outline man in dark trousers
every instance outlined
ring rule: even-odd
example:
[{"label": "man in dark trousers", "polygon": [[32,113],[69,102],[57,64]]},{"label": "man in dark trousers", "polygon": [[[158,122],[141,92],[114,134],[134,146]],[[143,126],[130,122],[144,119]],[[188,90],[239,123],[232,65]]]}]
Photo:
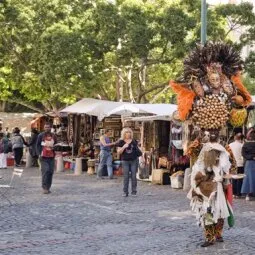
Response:
[{"label": "man in dark trousers", "polygon": [[29,152],[32,158],[32,166],[34,167],[38,167],[38,160],[37,147],[36,149],[37,145],[37,141],[39,134],[40,133],[36,130],[38,129],[32,128],[31,133],[31,139],[29,143],[28,142]]},{"label": "man in dark trousers", "polygon": [[54,146],[56,143],[56,139],[55,135],[51,132],[51,125],[47,122],[44,127],[44,132],[40,134],[39,135],[37,141],[37,153],[39,156],[40,164],[41,162],[42,182],[43,194],[49,194],[50,192],[54,170],[54,159],[55,157]]}]

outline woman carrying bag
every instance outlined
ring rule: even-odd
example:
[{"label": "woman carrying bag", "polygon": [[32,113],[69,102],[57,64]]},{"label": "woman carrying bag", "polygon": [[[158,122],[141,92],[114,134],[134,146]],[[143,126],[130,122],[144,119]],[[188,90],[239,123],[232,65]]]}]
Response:
[{"label": "woman carrying bag", "polygon": [[123,186],[124,184],[123,191],[123,196],[127,197],[129,194],[129,172],[131,172],[132,188],[132,190],[131,195],[136,196],[137,192],[137,180],[136,175],[138,168],[138,159],[142,154],[139,148],[138,149],[138,144],[136,140],[133,139],[133,131],[129,128],[124,128],[122,131],[121,135],[121,139],[119,141],[116,145],[118,148],[117,152],[121,155],[122,165],[124,177]]}]

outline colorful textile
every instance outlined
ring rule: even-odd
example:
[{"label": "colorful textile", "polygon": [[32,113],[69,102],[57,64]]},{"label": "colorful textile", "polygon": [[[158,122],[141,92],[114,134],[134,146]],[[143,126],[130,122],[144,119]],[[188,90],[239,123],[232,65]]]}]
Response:
[{"label": "colorful textile", "polygon": [[214,242],[217,239],[221,238],[223,233],[224,221],[224,219],[218,219],[217,223],[208,225],[207,224],[204,228],[204,233],[206,241],[210,242]]}]

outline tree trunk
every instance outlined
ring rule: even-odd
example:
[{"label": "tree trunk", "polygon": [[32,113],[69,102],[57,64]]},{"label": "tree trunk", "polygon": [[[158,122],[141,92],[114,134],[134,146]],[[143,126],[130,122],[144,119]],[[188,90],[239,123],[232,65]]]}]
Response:
[{"label": "tree trunk", "polygon": [[121,91],[119,78],[118,71],[116,73],[115,84],[116,82],[116,97],[117,101],[121,101]]},{"label": "tree trunk", "polygon": [[0,112],[5,112],[6,106],[6,101],[0,101]]},{"label": "tree trunk", "polygon": [[128,91],[130,102],[135,102],[134,95],[133,97],[132,82],[132,67],[131,65],[128,69],[127,76],[127,83]]},{"label": "tree trunk", "polygon": [[146,75],[147,67],[148,66],[144,65],[142,71],[141,70],[142,78],[142,88],[145,89],[146,87]]},{"label": "tree trunk", "polygon": [[137,101],[139,104],[142,100],[143,96],[140,95],[143,94],[146,88],[146,74],[147,68],[146,64],[147,60],[144,58],[142,59],[141,60],[141,69],[139,71],[138,76],[140,87],[139,85],[139,90],[137,96]]},{"label": "tree trunk", "polygon": [[119,100],[117,101],[123,102],[124,98],[124,88],[123,83],[124,81],[122,75],[122,70],[119,66],[117,73],[117,82],[116,86],[118,89],[117,93],[119,93],[116,95],[119,95]]},{"label": "tree trunk", "polygon": [[144,58],[142,59],[141,60],[141,67],[139,75],[140,83],[143,90],[146,88],[146,70],[147,68],[146,63],[146,59]]}]

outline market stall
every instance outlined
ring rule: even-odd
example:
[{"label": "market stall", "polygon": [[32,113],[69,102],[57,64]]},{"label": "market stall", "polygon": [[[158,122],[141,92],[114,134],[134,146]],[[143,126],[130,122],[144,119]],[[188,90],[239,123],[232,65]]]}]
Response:
[{"label": "market stall", "polygon": [[[122,128],[127,126],[132,128],[134,132],[134,138],[139,141],[141,140],[141,125],[137,122],[132,121],[126,122],[123,121],[126,117],[134,115],[145,115],[156,116],[163,113],[169,116],[176,110],[176,106],[167,104],[135,104],[123,102],[113,102],[109,101],[86,98],[62,110],[61,112],[68,114],[68,139],[73,142],[74,152],[74,156],[78,156],[79,152],[84,143],[93,143],[94,156],[97,157],[99,149],[99,137],[103,134],[105,129],[110,129],[112,133],[111,140],[114,141],[119,140]],[[116,151],[113,151],[113,158],[117,161],[119,161]],[[82,139],[83,135],[81,135],[81,128],[86,134],[86,139]],[[82,118],[86,118],[86,125],[82,126]],[[153,135],[155,142],[157,142],[157,135]],[[165,139],[161,138],[163,144]]]},{"label": "market stall", "polygon": [[153,183],[164,182],[160,184],[166,184],[167,182],[163,177],[163,175],[168,173],[168,182],[169,184],[169,177],[170,171],[173,167],[171,156],[172,136],[171,131],[172,121],[173,123],[172,115],[177,109],[176,105],[169,105],[168,110],[168,115],[159,115],[149,116],[131,117],[126,119],[125,122],[133,121],[136,125],[140,125],[141,132],[141,146],[143,153],[143,161],[145,162],[140,162],[139,173],[139,177],[144,180],[151,179]]}]

